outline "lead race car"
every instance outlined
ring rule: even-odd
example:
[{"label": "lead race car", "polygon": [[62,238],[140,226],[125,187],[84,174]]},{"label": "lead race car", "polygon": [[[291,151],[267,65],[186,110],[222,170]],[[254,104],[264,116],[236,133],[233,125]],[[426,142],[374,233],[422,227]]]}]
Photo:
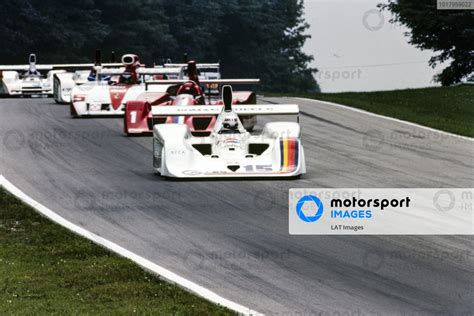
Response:
[{"label": "lead race car", "polygon": [[300,125],[295,122],[275,122],[265,124],[262,135],[251,135],[243,126],[239,118],[240,114],[251,115],[299,115],[299,105],[252,105],[232,106],[232,88],[224,85],[223,90],[224,106],[183,106],[153,107],[153,115],[164,116],[218,115],[217,121],[213,130],[209,137],[194,137],[187,124],[166,124],[154,126],[153,135],[153,169],[162,176],[174,178],[211,178],[234,177],[296,177],[306,173],[305,157],[301,139]]},{"label": "lead race car", "polygon": [[[152,114],[152,108],[159,106],[191,106],[214,105],[222,105],[223,101],[212,91],[222,85],[250,85],[259,83],[260,79],[201,79],[200,65],[205,69],[209,68],[210,64],[197,64],[193,61],[189,61],[186,68],[189,79],[185,80],[156,80],[146,83],[147,91],[140,95],[134,100],[127,102],[125,110],[124,125],[124,131],[128,136],[133,135],[151,133],[154,125],[158,124],[181,123],[187,124],[194,135],[206,136],[210,134],[216,122],[217,115],[212,116],[206,115],[180,117],[166,116],[157,116]],[[251,104],[256,104],[256,94],[252,91],[240,91],[233,94],[232,104],[236,105]],[[257,123],[256,116],[242,115],[239,117],[245,128],[251,131]],[[162,86],[166,86],[166,92],[149,91],[149,87]],[[203,92],[207,89],[207,93]]]},{"label": "lead race car", "polygon": [[95,64],[62,64],[40,65],[37,64],[37,58],[35,54],[29,54],[29,65],[0,65],[0,79],[1,83],[0,87],[4,94],[12,96],[27,96],[36,95],[51,96],[53,93],[53,78],[55,74],[64,73],[68,70],[90,69]]}]

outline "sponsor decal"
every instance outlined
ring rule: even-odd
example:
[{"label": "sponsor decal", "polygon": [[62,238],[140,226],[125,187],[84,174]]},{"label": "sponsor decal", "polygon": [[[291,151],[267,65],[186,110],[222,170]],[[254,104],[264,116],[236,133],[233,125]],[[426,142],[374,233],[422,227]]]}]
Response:
[{"label": "sponsor decal", "polygon": [[296,170],[299,161],[299,144],[298,139],[294,138],[282,138],[280,141],[280,161],[281,166],[280,171],[290,173]]},{"label": "sponsor decal", "polygon": [[242,142],[239,139],[235,138],[227,138],[222,142],[225,144],[239,144]]},{"label": "sponsor decal", "polygon": [[93,112],[97,112],[101,111],[101,103],[91,103],[89,106],[89,111]]},{"label": "sponsor decal", "polygon": [[194,176],[201,175],[202,173],[202,172],[194,170],[187,170],[182,172],[184,176],[185,175],[190,176]]},{"label": "sponsor decal", "polygon": [[122,104],[124,98],[127,92],[132,86],[130,85],[113,85],[109,87],[109,91],[111,102],[111,104],[114,110],[117,110]]}]

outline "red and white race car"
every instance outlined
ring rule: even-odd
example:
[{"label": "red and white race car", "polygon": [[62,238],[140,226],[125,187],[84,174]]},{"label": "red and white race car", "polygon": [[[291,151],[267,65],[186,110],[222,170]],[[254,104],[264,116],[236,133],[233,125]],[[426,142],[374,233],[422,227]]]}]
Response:
[{"label": "red and white race car", "polygon": [[[205,95],[201,85],[209,87],[212,86],[229,84],[236,85],[240,84],[247,85],[259,83],[259,79],[229,79],[199,80],[197,75],[195,62],[192,61],[188,63],[189,80],[157,80],[146,83],[146,92],[141,94],[134,100],[126,102],[124,121],[124,132],[128,135],[135,135],[139,134],[152,133],[154,125],[160,124],[181,123],[186,124],[194,135],[203,136],[207,136],[213,130],[217,117],[216,115],[184,116],[153,116],[152,108],[156,106],[189,106],[212,105],[223,105],[222,98],[215,98],[210,95]],[[249,91],[240,91],[233,94],[232,104],[236,105],[243,104],[256,104],[256,96],[255,92]],[[257,123],[256,116],[241,116],[240,118],[245,128],[251,131]],[[167,91],[158,91],[152,87],[161,87]]]},{"label": "red and white race car", "polygon": [[[80,85],[74,87],[71,93],[71,114],[73,117],[92,116],[123,116],[126,102],[130,100],[134,100],[145,91],[145,81],[154,78],[164,78],[167,72],[173,71],[172,69],[162,68],[145,68],[141,65],[139,57],[135,55],[129,54],[122,57],[123,68],[119,69],[102,69],[97,72],[97,80]],[[152,87],[152,91],[162,92],[166,92],[166,85]]]},{"label": "red and white race car", "polygon": [[98,71],[103,71],[108,68],[114,69],[123,67],[123,63],[115,63],[115,52],[111,53],[110,63],[102,64],[102,54],[100,50],[96,50],[95,57],[95,64],[88,70],[77,70],[73,72],[60,72],[54,74],[53,85],[53,97],[56,103],[61,104],[71,104],[71,93],[74,87],[85,84],[90,84],[99,80],[108,81],[109,77],[97,77],[96,75]]}]

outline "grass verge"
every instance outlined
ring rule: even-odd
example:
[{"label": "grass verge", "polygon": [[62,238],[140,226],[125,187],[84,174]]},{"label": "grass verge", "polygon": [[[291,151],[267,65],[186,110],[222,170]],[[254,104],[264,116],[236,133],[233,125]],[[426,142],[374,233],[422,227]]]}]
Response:
[{"label": "grass verge", "polygon": [[231,311],[208,302],[177,287],[159,280],[157,276],[146,272],[129,260],[122,258],[99,246],[74,234],[43,217],[8,193],[0,187],[0,315],[31,315],[54,314],[129,315],[134,314],[165,315],[232,315]]},{"label": "grass verge", "polygon": [[337,103],[379,114],[420,124],[429,127],[465,136],[474,137],[474,85],[461,85],[461,86],[415,89],[373,92],[341,93],[321,93],[301,94],[296,96],[309,98]]}]

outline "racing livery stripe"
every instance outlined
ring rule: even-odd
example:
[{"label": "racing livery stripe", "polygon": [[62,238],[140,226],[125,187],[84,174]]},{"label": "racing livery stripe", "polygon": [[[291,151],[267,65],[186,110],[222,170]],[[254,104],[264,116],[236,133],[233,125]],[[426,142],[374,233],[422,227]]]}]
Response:
[{"label": "racing livery stripe", "polygon": [[298,139],[294,138],[282,138],[280,141],[280,149],[281,167],[280,171],[285,172],[293,172],[297,168],[299,160],[299,146]]},{"label": "racing livery stripe", "polygon": [[296,142],[293,140],[288,142],[288,150],[290,154],[288,156],[288,166],[295,166],[295,156]]},{"label": "racing livery stripe", "polygon": [[283,143],[284,141],[284,154],[285,152],[283,164],[284,168],[287,168],[288,164],[288,160],[289,150],[288,138],[284,138]]},{"label": "racing livery stripe", "polygon": [[284,166],[284,158],[285,154],[284,145],[284,141],[282,138],[280,141],[280,171],[282,171]]},{"label": "racing livery stripe", "polygon": [[295,140],[295,148],[294,152],[295,150],[294,159],[294,168],[296,169],[298,167],[299,163],[299,141],[297,140]]}]

